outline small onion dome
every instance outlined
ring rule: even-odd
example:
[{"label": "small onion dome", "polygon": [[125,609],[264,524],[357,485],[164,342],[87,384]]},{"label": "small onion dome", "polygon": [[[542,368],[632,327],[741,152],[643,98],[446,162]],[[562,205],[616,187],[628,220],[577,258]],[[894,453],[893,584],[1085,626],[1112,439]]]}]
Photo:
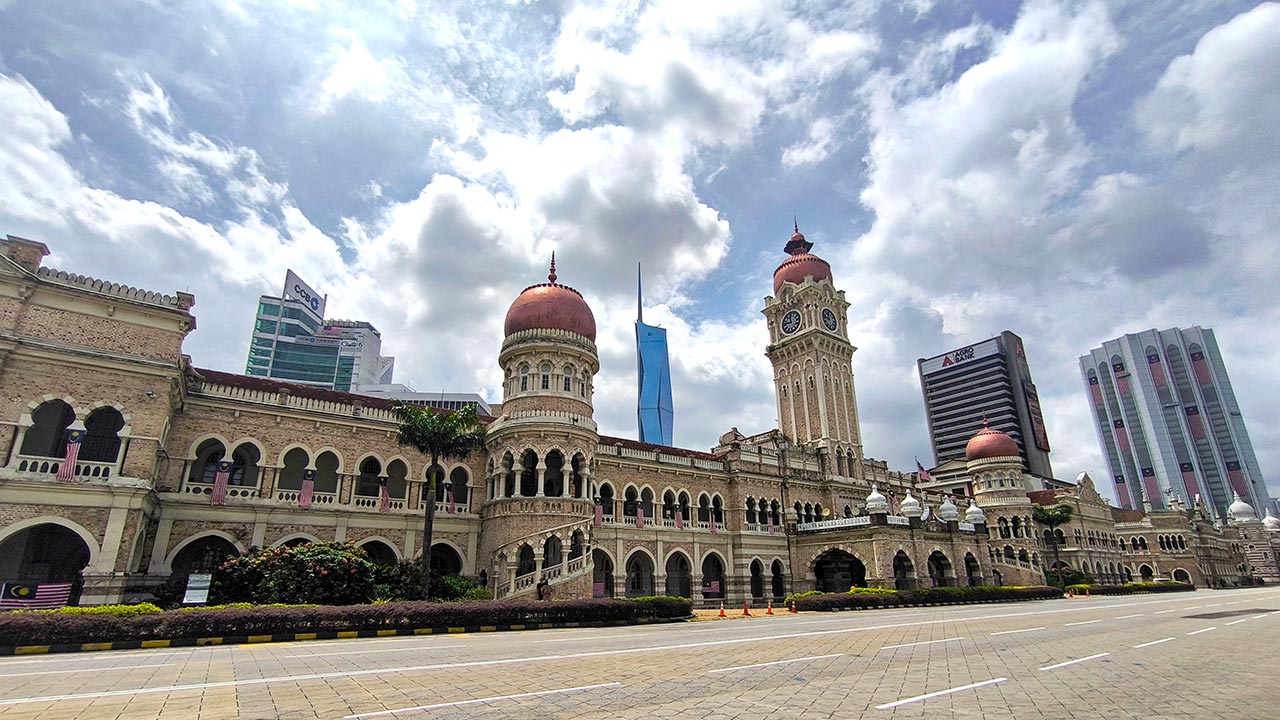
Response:
[{"label": "small onion dome", "polygon": [[960,519],[960,511],[953,501],[948,495],[940,505],[937,511],[937,515],[940,520],[946,522],[958,522]]},{"label": "small onion dome", "polygon": [[1280,519],[1273,515],[1270,508],[1266,508],[1265,517],[1262,522],[1265,528],[1269,531],[1276,532],[1280,532]]},{"label": "small onion dome", "polygon": [[797,222],[793,236],[783,249],[790,257],[776,269],[774,275],[774,294],[778,293],[784,282],[790,282],[797,285],[803,283],[809,276],[816,282],[823,280],[832,281],[831,266],[824,260],[808,252],[813,247],[799,230]]},{"label": "small onion dome", "polygon": [[981,508],[977,505],[976,501],[971,499],[968,507],[965,513],[965,522],[972,524],[984,524],[986,520],[985,514]]},{"label": "small onion dome", "polygon": [[972,437],[966,445],[966,461],[972,461],[998,457],[1019,456],[1019,451],[1015,440],[1005,432],[990,428],[984,420],[984,428]]},{"label": "small onion dome", "polygon": [[865,508],[869,514],[887,514],[890,505],[884,495],[879,492],[874,482],[871,487],[871,491],[867,497],[865,503]]},{"label": "small onion dome", "polygon": [[914,497],[908,489],[906,497],[903,500],[900,506],[900,515],[909,518],[918,518],[922,516],[923,512],[923,508],[919,500]]},{"label": "small onion dome", "polygon": [[553,254],[547,283],[528,286],[513,302],[506,315],[504,327],[505,337],[521,331],[533,329],[551,329],[568,331],[585,337],[594,342],[596,335],[596,326],[592,311],[578,291],[567,286],[556,283],[555,261]]},{"label": "small onion dome", "polygon": [[1231,519],[1238,522],[1245,521],[1257,521],[1256,513],[1253,507],[1241,499],[1238,493],[1233,493],[1234,499],[1233,503],[1228,508],[1228,514]]}]

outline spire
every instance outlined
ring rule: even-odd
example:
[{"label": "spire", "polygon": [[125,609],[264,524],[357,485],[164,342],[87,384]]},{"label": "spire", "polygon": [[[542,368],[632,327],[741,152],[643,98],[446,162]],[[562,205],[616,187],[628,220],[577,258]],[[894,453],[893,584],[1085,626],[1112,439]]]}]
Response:
[{"label": "spire", "polygon": [[550,269],[548,277],[550,283],[555,284],[557,279],[555,260],[555,254],[554,249],[551,256]]},{"label": "spire", "polygon": [[798,255],[808,253],[812,247],[812,243],[808,242],[798,228],[798,220],[793,212],[793,223],[794,233],[784,248],[785,252],[791,255]]},{"label": "spire", "polygon": [[643,323],[642,287],[641,263],[637,262],[637,323]]}]

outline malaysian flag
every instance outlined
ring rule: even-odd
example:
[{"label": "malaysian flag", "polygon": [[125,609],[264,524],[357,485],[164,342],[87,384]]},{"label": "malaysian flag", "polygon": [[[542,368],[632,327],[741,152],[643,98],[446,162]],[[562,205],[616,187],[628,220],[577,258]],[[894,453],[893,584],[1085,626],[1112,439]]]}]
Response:
[{"label": "malaysian flag", "polygon": [[447,506],[446,511],[450,514],[457,512],[455,498],[452,483],[447,484]]},{"label": "malaysian flag", "polygon": [[933,480],[931,474],[919,463],[918,458],[916,460],[919,478],[921,482],[932,482]]},{"label": "malaysian flag", "polygon": [[718,534],[718,529],[716,521],[714,509],[709,513],[710,523],[710,532],[713,534]]},{"label": "malaysian flag", "polygon": [[684,527],[683,508],[677,506],[675,514],[675,527],[678,529],[683,529]]},{"label": "malaysian flag", "polygon": [[603,506],[598,497],[595,503],[594,526],[598,528],[601,527],[603,520]]},{"label": "malaysian flag", "polygon": [[644,525],[645,514],[643,505],[637,507],[636,526],[638,529],[642,529]]},{"label": "malaysian flag", "polygon": [[301,489],[298,500],[299,507],[303,509],[309,509],[312,504],[316,471],[312,469],[308,469],[304,471]]},{"label": "malaysian flag", "polygon": [[775,535],[776,531],[774,520],[773,512],[771,510],[767,510],[766,513],[769,535]]},{"label": "malaysian flag", "polygon": [[67,429],[66,434],[66,451],[64,460],[56,475],[57,480],[64,482],[71,482],[75,475],[76,465],[82,442],[86,431],[75,429]]},{"label": "malaysian flag", "polygon": [[0,610],[29,609],[54,609],[62,607],[69,603],[73,583],[66,583],[43,583],[32,586],[15,583],[6,583],[0,587]]},{"label": "malaysian flag", "polygon": [[225,460],[217,462],[211,498],[211,505],[224,505],[227,494],[229,478],[232,467],[232,462]]},{"label": "malaysian flag", "polygon": [[380,493],[379,513],[387,513],[390,509],[390,498],[387,486],[387,477],[379,477]]}]

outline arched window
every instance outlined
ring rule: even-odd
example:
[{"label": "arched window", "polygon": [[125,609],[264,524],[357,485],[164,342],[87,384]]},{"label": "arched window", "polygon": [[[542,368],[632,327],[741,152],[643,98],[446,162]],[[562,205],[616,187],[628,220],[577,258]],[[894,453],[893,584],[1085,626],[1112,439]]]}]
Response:
[{"label": "arched window", "polygon": [[85,422],[86,432],[79,454],[79,460],[113,463],[117,461],[121,445],[121,440],[118,434],[125,424],[124,418],[116,408],[105,405],[91,412]]},{"label": "arched window", "polygon": [[[326,451],[319,454],[315,462],[316,472],[314,482],[314,492],[337,493],[339,485],[338,469],[341,465],[338,457],[333,451]],[[305,453],[302,454],[305,462]]]},{"label": "arched window", "polygon": [[677,501],[679,506],[679,510],[683,516],[683,521],[688,522],[691,518],[691,513],[689,496],[685,491],[680,491]]},{"label": "arched window", "polygon": [[225,454],[225,448],[221,441],[214,439],[209,439],[204,441],[197,447],[196,458],[193,462],[188,477],[189,482],[213,483],[217,470],[216,466],[223,458]]},{"label": "arched window", "polygon": [[[455,468],[450,472],[449,477],[450,485],[449,489],[453,495],[453,500],[460,512],[464,512],[468,508],[469,478],[469,474],[466,468],[460,466]],[[447,502],[447,495],[441,498]]]},{"label": "arched window", "polygon": [[580,396],[585,398],[587,395],[587,391],[589,383],[589,373],[584,371],[579,384],[579,392]]},{"label": "arched window", "polygon": [[1186,550],[1186,545],[1185,540],[1183,535],[1178,535],[1176,539],[1177,547],[1180,550]]},{"label": "arched window", "polygon": [[540,388],[543,390],[549,390],[552,370],[552,367],[550,363],[543,363],[540,367]]},{"label": "arched window", "polygon": [[624,492],[623,513],[624,517],[635,517],[636,515],[639,497],[638,491],[633,487],[627,487]]},{"label": "arched window", "polygon": [[529,367],[527,364],[523,364],[519,367],[520,381],[520,391],[524,392],[529,390]]},{"label": "arched window", "polygon": [[361,464],[359,470],[359,476],[357,480],[355,494],[362,496],[380,496],[380,488],[379,477],[382,471],[382,464],[375,457],[368,457]]},{"label": "arched window", "polygon": [[[258,482],[260,461],[260,457],[257,447],[250,443],[243,443],[232,452],[232,466],[228,479],[228,486],[256,486]],[[201,443],[197,449],[197,457],[192,463],[188,477],[189,482],[202,483],[214,483],[217,470],[217,465],[225,456],[224,446],[219,440],[210,439]]]},{"label": "arched window", "polygon": [[709,498],[705,494],[698,497],[698,518],[699,522],[710,522],[711,516],[711,508]]},{"label": "arched window", "polygon": [[599,495],[603,514],[612,517],[616,511],[615,506],[614,491],[610,484],[604,482],[599,489]]},{"label": "arched window", "polygon": [[66,452],[65,430],[75,419],[75,414],[71,407],[62,400],[55,399],[44,402],[32,412],[33,425],[26,430],[20,452],[24,456],[64,458]]},{"label": "arched window", "polygon": [[405,462],[399,459],[395,459],[388,463],[386,472],[387,478],[387,488],[389,497],[397,499],[406,499],[408,496],[407,490],[408,484],[408,468]]},{"label": "arched window", "polygon": [[572,380],[574,376],[574,370],[572,365],[566,365],[563,372],[563,391],[567,393],[572,391]]},{"label": "arched window", "polygon": [[746,501],[745,521],[749,524],[756,524],[757,520],[756,502],[754,498],[748,497]]},{"label": "arched window", "polygon": [[[282,489],[289,490],[300,490],[302,486],[304,475],[310,461],[309,453],[303,448],[295,447],[286,452],[282,460],[282,467],[279,472],[277,486]],[[204,458],[203,451],[206,445],[202,444],[198,454],[198,458]],[[215,463],[221,456],[220,454],[212,459]],[[192,480],[196,479],[193,468]],[[218,448],[221,448],[221,443],[217,443]],[[209,482],[212,482],[212,475]]]}]

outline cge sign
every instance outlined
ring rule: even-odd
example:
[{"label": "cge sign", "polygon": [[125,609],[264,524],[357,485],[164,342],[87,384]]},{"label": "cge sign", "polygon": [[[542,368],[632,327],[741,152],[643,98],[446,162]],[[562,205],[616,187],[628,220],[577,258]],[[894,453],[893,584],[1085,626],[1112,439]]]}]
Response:
[{"label": "cge sign", "polygon": [[315,291],[290,269],[287,272],[283,296],[287,299],[299,300],[309,306],[316,315],[323,318],[326,299]]}]

